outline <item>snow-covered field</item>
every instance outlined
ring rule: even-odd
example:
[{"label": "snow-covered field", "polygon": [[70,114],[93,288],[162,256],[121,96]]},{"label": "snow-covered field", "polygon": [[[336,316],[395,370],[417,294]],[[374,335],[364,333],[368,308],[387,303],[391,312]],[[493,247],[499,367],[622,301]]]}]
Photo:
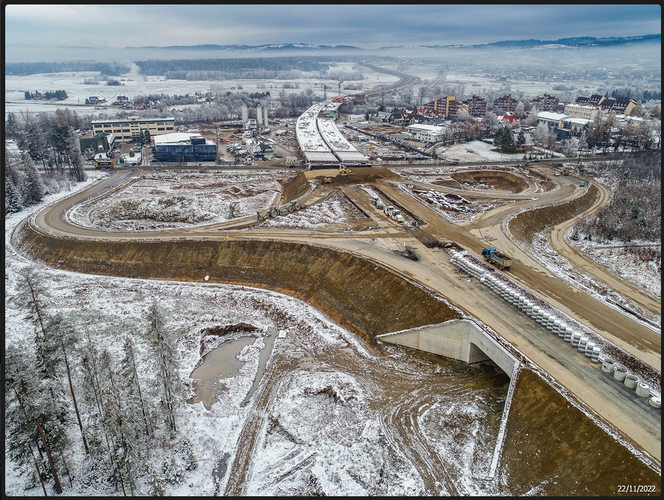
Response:
[{"label": "snow-covered field", "polygon": [[371,220],[362,213],[339,191],[334,190],[326,199],[303,210],[291,213],[287,215],[269,219],[254,227],[258,229],[267,228],[280,228],[314,230],[341,231],[358,230],[357,221],[366,222],[365,228],[370,227]]},{"label": "snow-covered field", "polygon": [[[280,92],[297,93],[310,89],[322,99],[324,92],[323,85],[316,84],[327,83],[328,89],[333,87],[331,81],[319,78],[315,73],[308,74],[304,73],[300,79],[286,80],[269,80],[245,79],[214,81],[169,80],[161,76],[147,76],[140,74],[137,66],[132,64],[132,72],[113,78],[121,82],[121,86],[109,86],[102,80],[97,85],[83,83],[99,76],[100,72],[70,72],[38,74],[22,76],[5,75],[5,115],[10,112],[54,112],[59,108],[69,107],[80,115],[117,112],[120,108],[110,105],[120,95],[127,96],[130,101],[139,96],[165,94],[169,96],[213,92],[243,92],[252,93],[268,91],[276,97]],[[62,101],[25,100],[25,92],[40,92],[64,90],[69,98]],[[399,79],[390,75],[380,74],[378,81],[375,72],[365,68],[367,79],[357,82],[369,87],[378,84],[387,85],[395,82]],[[331,71],[353,71],[354,63],[338,63]],[[96,106],[84,104],[91,95],[107,100],[105,103]],[[341,95],[354,94],[358,90],[345,90],[342,85]],[[339,90],[334,86],[336,96]]]},{"label": "snow-covered field", "polygon": [[78,205],[68,213],[68,219],[73,223],[87,227],[115,230],[156,230],[224,222],[234,218],[249,216],[278,203],[282,194],[282,182],[286,182],[295,176],[291,172],[257,171],[209,171],[205,173],[172,171],[152,173],[144,172],[138,180],[120,191],[90,202]]}]

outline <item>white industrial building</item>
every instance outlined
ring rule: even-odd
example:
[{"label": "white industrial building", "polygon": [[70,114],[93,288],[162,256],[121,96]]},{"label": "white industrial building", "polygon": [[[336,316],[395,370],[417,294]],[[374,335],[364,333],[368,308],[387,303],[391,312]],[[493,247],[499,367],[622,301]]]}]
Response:
[{"label": "white industrial building", "polygon": [[414,124],[407,127],[407,131],[411,134],[414,140],[421,142],[429,142],[434,143],[442,140],[445,132],[445,127],[432,125],[418,124]]}]

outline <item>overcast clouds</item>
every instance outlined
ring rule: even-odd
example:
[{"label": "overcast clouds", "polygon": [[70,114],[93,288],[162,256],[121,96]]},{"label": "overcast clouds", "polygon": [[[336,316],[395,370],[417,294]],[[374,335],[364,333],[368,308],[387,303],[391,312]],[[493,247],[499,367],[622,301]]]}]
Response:
[{"label": "overcast clouds", "polygon": [[[37,61],[40,48],[45,55],[60,47],[88,47],[121,48],[129,46],[166,46],[170,45],[227,44],[305,43],[335,45],[353,45],[364,48],[375,48],[387,45],[426,45],[488,42],[531,38],[550,39],[577,36],[629,36],[661,33],[661,8],[656,5],[358,5],[149,5],[17,5],[5,5],[5,60],[11,62],[30,54],[29,60]],[[62,48],[61,60],[71,59]]]}]

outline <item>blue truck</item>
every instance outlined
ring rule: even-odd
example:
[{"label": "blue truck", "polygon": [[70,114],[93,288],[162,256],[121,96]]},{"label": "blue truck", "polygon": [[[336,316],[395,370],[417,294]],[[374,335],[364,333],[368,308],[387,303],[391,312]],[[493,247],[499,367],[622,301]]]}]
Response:
[{"label": "blue truck", "polygon": [[512,259],[498,250],[494,247],[487,247],[482,250],[482,255],[486,261],[493,265],[494,265],[503,270],[506,270],[510,268],[512,264]]}]

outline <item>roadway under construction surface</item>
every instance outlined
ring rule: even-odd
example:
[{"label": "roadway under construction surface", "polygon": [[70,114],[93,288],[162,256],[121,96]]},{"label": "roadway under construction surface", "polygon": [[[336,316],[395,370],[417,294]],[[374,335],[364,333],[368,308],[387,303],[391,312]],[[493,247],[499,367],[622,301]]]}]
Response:
[{"label": "roadway under construction surface", "polygon": [[[616,399],[588,382],[587,374],[600,369],[570,349],[549,350],[536,324],[461,274],[441,248],[450,245],[478,254],[491,237],[491,245],[505,250],[516,261],[509,273],[512,279],[627,351],[655,372],[661,373],[661,338],[658,331],[581,291],[547,271],[541,264],[515,245],[500,227],[503,220],[525,208],[530,209],[510,222],[511,236],[526,241],[535,231],[555,227],[595,210],[608,200],[606,188],[593,183],[591,189],[581,189],[575,177],[543,178],[543,183],[558,184],[556,189],[546,189],[486,212],[471,224],[458,225],[445,220],[432,207],[399,188],[402,178],[392,171],[377,167],[353,169],[350,175],[334,175],[329,183],[318,182],[313,192],[309,189],[311,178],[326,172],[302,173],[283,189],[283,203],[297,199],[309,207],[325,198],[332,189],[339,190],[372,220],[372,229],[341,234],[318,231],[255,228],[259,221],[246,220],[160,232],[111,233],[67,225],[63,212],[91,193],[86,191],[54,205],[17,229],[14,237],[16,245],[32,257],[56,268],[88,273],[156,279],[223,282],[271,289],[305,300],[373,347],[376,335],[467,317],[477,318],[503,338],[521,356],[527,367],[518,378],[506,430],[505,444],[497,474],[506,494],[618,494],[617,484],[661,484],[661,413],[625,390]],[[403,226],[372,206],[365,187],[380,193],[421,223]],[[614,277],[610,285],[655,314],[661,314],[661,303]],[[93,189],[95,193],[126,178],[128,172],[119,172]],[[518,190],[521,181],[510,177],[500,187]],[[547,374],[559,391],[540,375]],[[593,267],[588,264],[583,271],[593,274]],[[514,200],[515,192],[505,196]]]}]

